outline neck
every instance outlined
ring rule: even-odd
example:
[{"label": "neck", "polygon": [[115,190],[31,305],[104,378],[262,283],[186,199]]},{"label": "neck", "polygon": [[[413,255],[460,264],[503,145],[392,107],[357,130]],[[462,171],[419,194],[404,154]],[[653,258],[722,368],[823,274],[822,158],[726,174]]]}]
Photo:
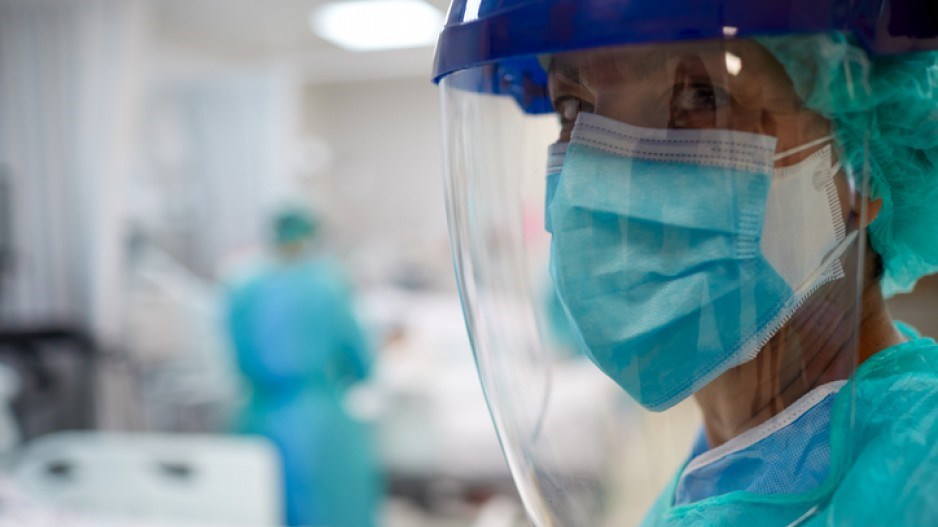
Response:
[{"label": "neck", "polygon": [[281,260],[287,262],[291,262],[302,259],[307,253],[305,244],[298,242],[293,242],[295,243],[284,244],[279,247],[278,250]]},{"label": "neck", "polygon": [[695,398],[702,413],[709,444],[715,447],[773,417],[814,388],[833,381],[847,379],[859,365],[877,352],[902,342],[885,305],[878,282],[871,281],[862,294],[860,320],[857,328],[856,306],[850,307],[850,293],[840,294],[832,289],[806,303],[785,327],[781,329],[753,360],[729,370],[696,393]]},{"label": "neck", "polygon": [[906,340],[896,328],[892,318],[888,311],[878,281],[864,289],[862,301],[863,305],[860,327],[860,334],[858,354],[858,364],[862,364],[879,351],[900,344]]}]

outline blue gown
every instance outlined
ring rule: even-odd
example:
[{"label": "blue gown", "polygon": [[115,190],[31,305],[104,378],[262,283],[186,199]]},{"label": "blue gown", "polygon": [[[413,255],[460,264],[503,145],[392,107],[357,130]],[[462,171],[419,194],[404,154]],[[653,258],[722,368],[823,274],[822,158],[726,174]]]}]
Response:
[{"label": "blue gown", "polygon": [[380,497],[379,478],[367,428],[344,411],[341,403],[344,392],[350,384],[367,376],[370,365],[365,339],[352,313],[348,291],[334,267],[322,261],[307,260],[271,265],[232,288],[229,297],[228,325],[233,338],[238,366],[250,387],[249,401],[239,417],[238,431],[268,437],[280,449],[283,465],[286,523],[291,526],[318,525],[333,527],[371,527]]},{"label": "blue gown", "polygon": [[[817,527],[830,525],[911,526],[938,525],[938,346],[933,339],[914,337],[909,341],[879,352],[860,365],[851,380],[836,391],[835,397],[822,392],[787,424],[750,444],[728,449],[730,453],[703,464],[692,459],[683,467],[647,515],[643,525],[650,527],[705,525],[710,526],[785,526],[797,521],[799,525]],[[855,389],[854,422],[850,427],[850,396]]]}]

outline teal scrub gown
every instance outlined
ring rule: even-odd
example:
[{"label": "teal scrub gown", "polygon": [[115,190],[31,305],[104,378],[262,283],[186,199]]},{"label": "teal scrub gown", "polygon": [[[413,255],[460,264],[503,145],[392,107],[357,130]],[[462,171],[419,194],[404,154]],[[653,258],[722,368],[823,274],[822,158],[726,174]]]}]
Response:
[{"label": "teal scrub gown", "polygon": [[[704,526],[784,526],[792,524],[815,527],[834,525],[881,526],[938,526],[938,346],[933,339],[911,336],[909,341],[881,351],[860,365],[851,380],[840,389],[829,406],[830,425],[824,436],[829,442],[830,455],[826,478],[797,492],[759,493],[741,490],[715,494],[697,501],[674,505],[676,493],[685,465],[650,510],[643,524],[649,527]],[[805,451],[793,450],[789,456],[778,456],[782,463],[800,463]],[[850,396],[855,390],[854,421],[850,426]],[[777,441],[777,445],[792,444],[788,441]]]},{"label": "teal scrub gown", "polygon": [[228,321],[233,338],[238,366],[250,388],[249,402],[238,417],[239,432],[265,436],[275,444],[281,455],[283,466],[286,523],[291,526],[372,527],[380,495],[379,477],[368,430],[344,411],[342,398],[349,385],[368,376],[370,365],[366,341],[352,313],[348,291],[335,268],[324,261],[306,260],[271,265],[238,284],[230,290]]}]

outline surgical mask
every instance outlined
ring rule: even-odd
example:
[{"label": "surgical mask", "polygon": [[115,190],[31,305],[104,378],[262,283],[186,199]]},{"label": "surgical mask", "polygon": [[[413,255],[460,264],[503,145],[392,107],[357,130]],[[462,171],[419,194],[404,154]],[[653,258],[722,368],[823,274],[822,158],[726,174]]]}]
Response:
[{"label": "surgical mask", "polygon": [[552,232],[552,226],[549,211],[550,204],[553,200],[559,180],[566,154],[568,143],[564,142],[550,145],[548,153],[548,157],[545,200],[545,227],[548,232]]},{"label": "surgical mask", "polygon": [[[555,287],[583,350],[595,364],[647,409],[663,410],[673,406],[727,370],[752,359],[812,293],[822,285],[844,276],[839,258],[854,236],[846,237],[834,177],[840,166],[833,166],[829,144],[794,166],[774,169],[774,161],[829,142],[829,136],[775,156],[774,137],[730,130],[672,130],[640,128],[590,113],[580,113],[565,152],[560,173],[548,179],[547,229],[552,233],[550,265]],[[554,168],[562,148],[556,145],[551,151]]]},{"label": "surgical mask", "polygon": [[846,381],[835,381],[815,388],[770,419],[713,449],[703,450],[696,447],[692,458],[680,473],[674,492],[674,505],[688,504],[737,491],[743,491],[756,494],[791,494],[810,491],[820,486],[828,476],[830,468],[830,419],[835,397]]}]

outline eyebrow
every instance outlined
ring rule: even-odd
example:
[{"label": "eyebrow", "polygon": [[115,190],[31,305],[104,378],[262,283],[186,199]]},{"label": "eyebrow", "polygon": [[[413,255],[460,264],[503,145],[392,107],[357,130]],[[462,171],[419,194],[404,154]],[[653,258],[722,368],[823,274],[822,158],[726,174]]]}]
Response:
[{"label": "eyebrow", "polygon": [[[639,53],[630,54],[625,56],[614,56],[602,57],[606,67],[621,71],[620,67],[625,66],[632,77],[640,78],[649,75],[663,67],[670,58],[681,57],[688,55],[703,56],[707,51],[686,50],[659,48],[652,48]],[[548,75],[557,75],[569,82],[580,85],[582,84],[582,78],[581,71],[578,65],[567,62],[558,62],[555,57],[550,63],[548,70]],[[607,70],[602,73],[609,73]]]},{"label": "eyebrow", "polygon": [[630,57],[628,63],[633,73],[637,76],[646,76],[664,67],[670,58],[678,54],[675,50],[660,48],[655,48],[644,53],[640,53]]}]

